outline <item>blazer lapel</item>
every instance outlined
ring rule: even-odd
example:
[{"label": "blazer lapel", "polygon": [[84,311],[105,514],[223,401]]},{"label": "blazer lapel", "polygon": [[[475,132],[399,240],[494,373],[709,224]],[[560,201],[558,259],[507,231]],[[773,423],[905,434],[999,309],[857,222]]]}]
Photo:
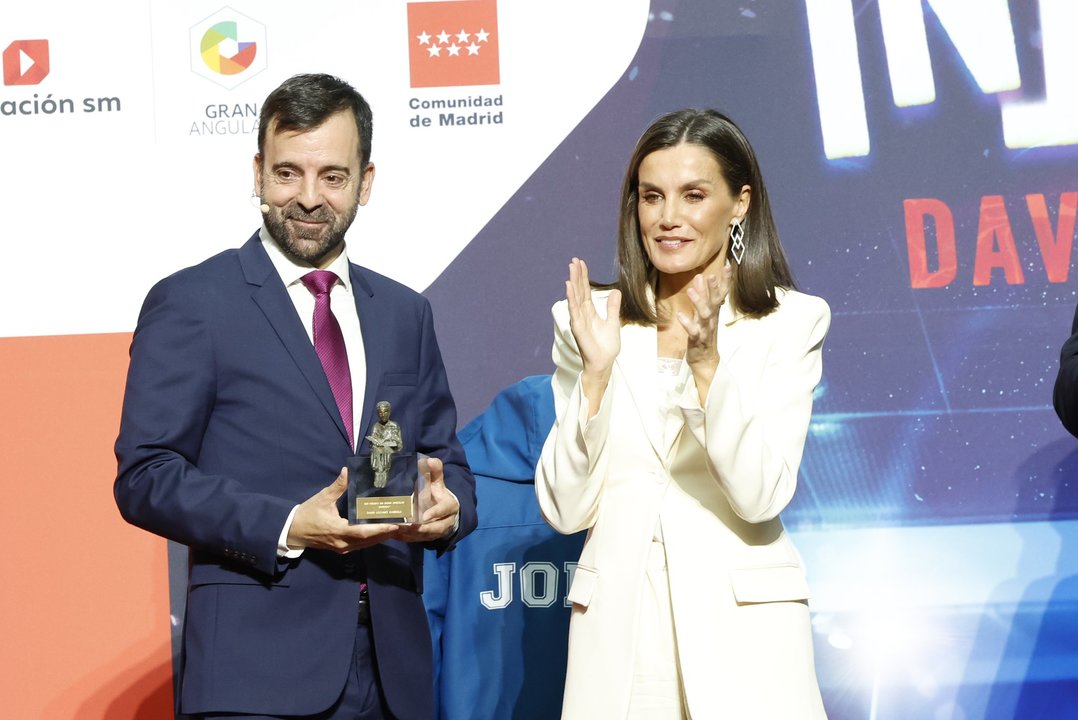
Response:
[{"label": "blazer lapel", "polygon": [[357,265],[350,263],[350,277],[363,341],[366,366],[366,380],[362,406],[355,420],[358,427],[359,446],[368,433],[368,426],[372,423],[375,416],[374,406],[379,399],[374,396],[379,391],[384,369],[384,339],[387,335],[384,326],[390,320],[384,316],[391,308],[380,308],[372,287],[362,275]]},{"label": "blazer lapel", "polygon": [[648,439],[658,456],[665,462],[667,455],[664,439],[665,429],[665,419],[661,410],[657,373],[657,332],[655,328],[629,324],[621,327],[621,350],[616,361],[634,403]]},{"label": "blazer lapel", "polygon": [[716,340],[717,340],[720,359],[720,363],[727,363],[734,357],[741,345],[740,340],[741,332],[744,328],[744,317],[740,312],[733,308],[733,303],[727,302],[720,307]]},{"label": "blazer lapel", "polygon": [[246,281],[253,286],[252,299],[258,306],[307,381],[316,396],[351,448],[351,440],[347,435],[341,416],[321,363],[283,283],[262,246],[258,232],[240,248],[239,259]]},{"label": "blazer lapel", "polygon": [[[661,460],[667,462],[684,426],[684,418],[680,412],[661,412],[667,401],[659,394],[657,328],[631,324],[621,327],[621,350],[616,361],[635,405],[649,442]],[[733,359],[741,345],[740,339],[744,326],[744,317],[729,303],[725,303],[720,309],[717,332],[721,362],[728,363]],[[679,387],[691,379],[691,371],[683,367]]]}]

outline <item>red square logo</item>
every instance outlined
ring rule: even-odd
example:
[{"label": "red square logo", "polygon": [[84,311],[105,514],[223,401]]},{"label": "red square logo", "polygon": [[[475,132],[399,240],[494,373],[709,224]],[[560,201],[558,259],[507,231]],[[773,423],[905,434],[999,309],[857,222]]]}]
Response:
[{"label": "red square logo", "polygon": [[35,85],[41,82],[49,73],[49,53],[48,40],[40,39],[36,40],[15,40],[3,51],[2,60],[4,85],[12,86],[17,85]]},{"label": "red square logo", "polygon": [[409,54],[411,87],[440,87],[499,84],[500,80],[498,45],[497,8],[495,0],[453,0],[445,2],[408,3]]}]

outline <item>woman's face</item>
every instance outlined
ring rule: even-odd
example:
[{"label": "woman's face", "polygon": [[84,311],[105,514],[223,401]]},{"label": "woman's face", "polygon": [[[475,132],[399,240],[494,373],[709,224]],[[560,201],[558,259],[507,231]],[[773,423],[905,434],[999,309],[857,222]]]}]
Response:
[{"label": "woman's face", "polygon": [[723,178],[719,164],[713,154],[702,146],[686,143],[652,152],[643,159],[638,172],[638,216],[642,240],[646,254],[661,275],[674,276],[686,274],[685,281],[702,272],[719,274],[726,260],[729,230],[734,218],[743,218],[748,209],[750,197],[749,185],[744,186],[735,194]]}]

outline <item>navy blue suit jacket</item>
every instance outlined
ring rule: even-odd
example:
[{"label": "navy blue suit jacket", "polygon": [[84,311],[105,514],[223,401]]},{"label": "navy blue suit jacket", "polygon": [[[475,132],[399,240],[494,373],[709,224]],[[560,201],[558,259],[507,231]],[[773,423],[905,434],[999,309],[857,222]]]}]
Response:
[{"label": "navy blue suit jacket", "polygon": [[[352,449],[323,369],[296,310],[256,233],[247,243],[164,279],[149,292],[135,331],[117,450],[118,474],[114,489],[120,511],[128,522],[191,547],[180,708],[183,713],[230,712],[309,715],[329,707],[343,690],[354,644],[360,579],[367,577],[380,678],[390,710],[400,719],[432,717],[430,637],[422,603],[422,547],[393,540],[347,556],[308,548],[296,561],[277,558],[278,539],[290,509],[333,481]],[[377,419],[373,403],[388,399],[405,434],[405,448],[443,459],[446,485],[461,502],[459,530],[436,548],[445,550],[476,526],[474,482],[455,434],[456,416],[426,299],[400,284],[353,264],[350,269],[366,354],[366,388],[356,419],[364,437]]]}]

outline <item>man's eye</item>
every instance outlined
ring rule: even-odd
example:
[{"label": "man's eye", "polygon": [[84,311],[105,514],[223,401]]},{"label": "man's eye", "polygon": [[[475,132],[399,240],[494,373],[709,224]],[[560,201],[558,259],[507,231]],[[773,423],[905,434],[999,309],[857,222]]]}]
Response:
[{"label": "man's eye", "polygon": [[327,184],[333,187],[338,187],[342,186],[345,182],[345,177],[338,175],[328,175],[323,179]]}]

